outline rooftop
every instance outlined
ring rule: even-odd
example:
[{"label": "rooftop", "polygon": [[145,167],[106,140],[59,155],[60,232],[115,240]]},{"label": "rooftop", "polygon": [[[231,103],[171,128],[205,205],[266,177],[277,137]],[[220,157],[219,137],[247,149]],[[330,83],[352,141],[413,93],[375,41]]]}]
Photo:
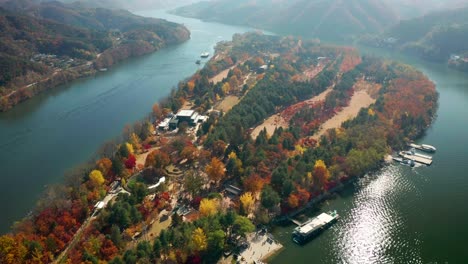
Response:
[{"label": "rooftop", "polygon": [[300,226],[295,229],[302,234],[307,234],[319,228],[328,223],[334,219],[332,216],[325,213],[322,213],[316,217],[306,222]]},{"label": "rooftop", "polygon": [[196,112],[193,110],[180,110],[177,114],[178,117],[190,117]]}]

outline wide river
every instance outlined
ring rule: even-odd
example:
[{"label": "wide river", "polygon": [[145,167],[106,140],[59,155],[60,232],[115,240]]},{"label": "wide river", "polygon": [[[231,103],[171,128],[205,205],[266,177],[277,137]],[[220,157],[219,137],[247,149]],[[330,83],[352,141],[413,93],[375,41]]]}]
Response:
[{"label": "wide river", "polygon": [[[377,53],[406,62],[417,67],[436,83],[440,96],[440,104],[437,118],[421,142],[435,145],[438,149],[431,167],[410,168],[397,165],[391,165],[350,185],[334,199],[325,203],[309,214],[336,209],[341,216],[340,221],[313,241],[302,247],[291,243],[291,231],[295,226],[279,227],[274,230],[275,237],[286,247],[271,263],[465,263],[468,259],[468,250],[464,250],[468,243],[468,208],[465,204],[468,198],[468,76],[441,66],[401,56]],[[169,15],[161,11],[146,11],[142,15],[159,17],[185,24],[192,32],[191,41],[144,57],[131,60],[95,77],[78,81],[43,94],[6,113],[0,114],[0,161],[2,188],[0,195],[0,232],[6,232],[13,221],[22,217],[30,210],[46,185],[61,182],[65,171],[90,158],[102,143],[120,134],[124,125],[142,118],[150,109],[152,104],[168,94],[178,81],[194,73],[198,67],[194,63],[200,53],[206,50],[211,51],[217,41],[230,39],[233,33],[244,32],[249,29],[205,22]]]},{"label": "wide river", "polygon": [[191,39],[183,44],[161,50],[150,55],[130,60],[94,77],[76,81],[71,84],[44,93],[24,103],[5,113],[0,113],[0,233],[7,232],[13,223],[26,215],[33,207],[36,201],[47,185],[61,182],[66,171],[90,159],[99,147],[105,142],[120,135],[125,125],[141,119],[149,113],[153,104],[168,95],[178,82],[190,76],[202,67],[195,64],[202,52],[208,51],[212,54],[216,43],[223,40],[231,40],[233,34],[245,32],[252,29],[230,26],[171,16],[161,11],[153,11],[144,15],[159,17],[185,24],[191,32]]}]

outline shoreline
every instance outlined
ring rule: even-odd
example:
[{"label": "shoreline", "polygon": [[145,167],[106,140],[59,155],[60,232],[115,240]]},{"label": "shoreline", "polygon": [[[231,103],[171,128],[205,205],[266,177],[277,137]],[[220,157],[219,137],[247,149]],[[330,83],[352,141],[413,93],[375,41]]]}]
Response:
[{"label": "shoreline", "polygon": [[[0,113],[9,111],[18,105],[33,98],[42,93],[53,89],[65,84],[69,84],[74,81],[94,76],[102,72],[107,72],[107,69],[112,69],[112,67],[120,65],[122,63],[132,59],[138,58],[152,54],[169,47],[183,43],[189,40],[191,38],[189,37],[177,43],[166,44],[161,47],[154,47],[153,50],[130,56],[120,60],[116,59],[117,62],[100,69],[96,67],[96,63],[98,62],[99,56],[96,57],[93,61],[89,61],[88,64],[80,65],[70,69],[62,70],[56,70],[52,73],[44,77],[43,79],[28,85],[15,89],[5,96],[0,97]],[[111,51],[115,48],[111,48],[106,50],[99,54],[100,55],[107,51]],[[3,106],[1,103],[6,101]]]}]

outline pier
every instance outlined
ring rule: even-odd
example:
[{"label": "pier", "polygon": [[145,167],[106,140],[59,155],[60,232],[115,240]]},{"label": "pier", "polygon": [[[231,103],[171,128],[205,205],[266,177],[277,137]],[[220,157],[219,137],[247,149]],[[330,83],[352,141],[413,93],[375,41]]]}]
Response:
[{"label": "pier", "polygon": [[291,222],[292,222],[298,226],[301,226],[302,224],[300,221],[290,218]]},{"label": "pier", "polygon": [[407,152],[400,152],[399,155],[400,156],[404,159],[414,160],[416,162],[429,166],[433,163],[432,159],[425,158],[418,155],[410,154]]}]

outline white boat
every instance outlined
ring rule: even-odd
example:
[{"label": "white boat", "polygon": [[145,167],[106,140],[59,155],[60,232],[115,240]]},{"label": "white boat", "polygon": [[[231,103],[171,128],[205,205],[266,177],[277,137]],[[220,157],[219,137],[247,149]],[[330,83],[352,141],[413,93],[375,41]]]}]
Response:
[{"label": "white boat", "polygon": [[436,152],[436,148],[433,146],[425,144],[422,144],[421,147],[425,150],[429,152]]},{"label": "white boat", "polygon": [[210,52],[205,52],[201,53],[200,57],[203,58],[208,58],[210,54],[208,53]]}]

